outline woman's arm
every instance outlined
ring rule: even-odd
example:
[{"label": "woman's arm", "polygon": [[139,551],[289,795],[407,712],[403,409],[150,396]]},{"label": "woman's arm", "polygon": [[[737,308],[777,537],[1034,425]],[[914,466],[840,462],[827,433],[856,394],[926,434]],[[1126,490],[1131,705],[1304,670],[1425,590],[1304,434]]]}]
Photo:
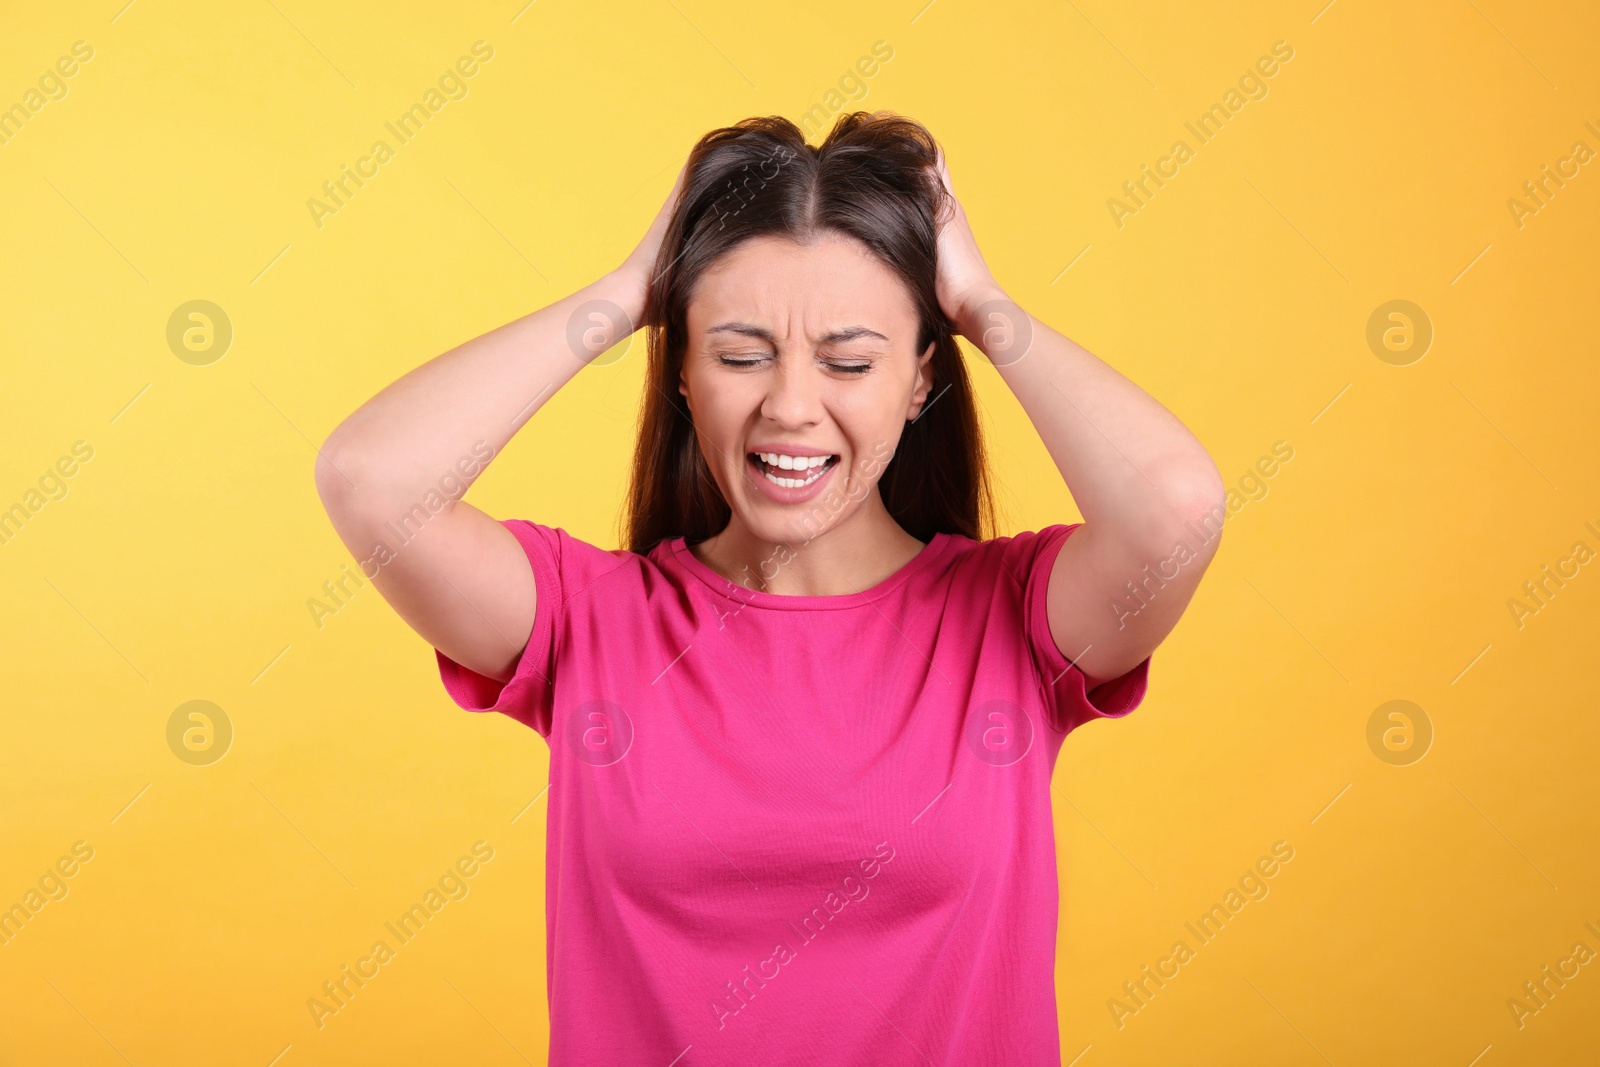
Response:
[{"label": "woman's arm", "polygon": [[[509,679],[532,630],[538,592],[524,553],[514,536],[500,523],[460,498],[523,425],[594,356],[627,336],[642,317],[651,265],[682,182],[682,175],[643,241],[620,267],[564,299],[477,337],[419,366],[379,392],[337,426],[320,450],[315,467],[316,488],[336,531],[380,593],[421,637],[462,665],[501,682]],[[590,301],[607,301],[611,307],[584,308]]]},{"label": "woman's arm", "polygon": [[[1148,657],[1178,622],[1221,541],[1202,526],[1219,532],[1226,491],[1215,465],[1201,444],[1170,411],[1113,368],[1017,306],[988,272],[962,209],[950,190],[951,214],[940,233],[941,303],[958,330],[988,356],[1033,423],[1083,515],[1085,524],[1064,543],[1050,571],[1047,604],[1052,635],[1063,655],[1077,663],[1091,685],[1120,676]],[[948,191],[950,178],[941,158],[939,171]]]}]

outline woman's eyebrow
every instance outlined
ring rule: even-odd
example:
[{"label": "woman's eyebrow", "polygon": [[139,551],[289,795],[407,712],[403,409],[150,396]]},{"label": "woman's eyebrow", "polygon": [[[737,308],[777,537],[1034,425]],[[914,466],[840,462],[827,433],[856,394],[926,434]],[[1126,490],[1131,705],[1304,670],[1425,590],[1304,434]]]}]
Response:
[{"label": "woman's eyebrow", "polygon": [[845,342],[865,337],[875,338],[882,341],[888,342],[888,338],[880,333],[864,326],[857,325],[833,331],[818,340],[822,343],[836,343]]},{"label": "woman's eyebrow", "polygon": [[[712,326],[706,332],[708,336],[717,333],[730,333],[762,339],[776,345],[776,339],[769,329],[750,323],[739,321],[729,321]],[[858,325],[832,331],[818,339],[820,343],[841,343],[865,337],[875,338],[887,342],[888,338],[880,333],[867,327]]]}]

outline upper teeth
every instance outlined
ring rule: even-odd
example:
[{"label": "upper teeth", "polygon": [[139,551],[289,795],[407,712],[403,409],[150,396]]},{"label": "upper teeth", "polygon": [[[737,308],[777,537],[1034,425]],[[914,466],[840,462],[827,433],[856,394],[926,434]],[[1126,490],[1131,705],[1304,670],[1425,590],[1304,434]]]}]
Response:
[{"label": "upper teeth", "polygon": [[783,469],[807,469],[820,466],[827,462],[831,457],[827,455],[809,456],[791,456],[786,454],[772,453],[758,453],[759,457],[765,462]]}]

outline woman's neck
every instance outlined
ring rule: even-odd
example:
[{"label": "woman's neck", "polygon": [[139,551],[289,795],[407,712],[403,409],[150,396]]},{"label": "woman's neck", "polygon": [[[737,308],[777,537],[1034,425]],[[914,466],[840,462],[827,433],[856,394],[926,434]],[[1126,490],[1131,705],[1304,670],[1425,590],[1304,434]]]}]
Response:
[{"label": "woman's neck", "polygon": [[790,539],[769,540],[772,535],[760,536],[735,514],[722,532],[689,548],[698,560],[737,585],[777,595],[806,596],[848,595],[867,589],[890,577],[916,557],[925,546],[895,522],[874,492],[875,510],[865,501],[851,515],[830,525],[823,533]]}]

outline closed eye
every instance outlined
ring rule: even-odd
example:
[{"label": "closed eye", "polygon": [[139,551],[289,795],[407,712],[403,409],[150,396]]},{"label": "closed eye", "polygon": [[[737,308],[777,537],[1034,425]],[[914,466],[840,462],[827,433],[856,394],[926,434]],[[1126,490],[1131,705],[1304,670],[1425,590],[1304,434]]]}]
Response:
[{"label": "closed eye", "polygon": [[[853,375],[865,374],[872,368],[871,362],[844,363],[831,360],[822,360],[823,365],[830,369]],[[767,358],[763,356],[740,357],[727,355],[717,355],[718,362],[724,366],[746,368],[757,366]]]}]

